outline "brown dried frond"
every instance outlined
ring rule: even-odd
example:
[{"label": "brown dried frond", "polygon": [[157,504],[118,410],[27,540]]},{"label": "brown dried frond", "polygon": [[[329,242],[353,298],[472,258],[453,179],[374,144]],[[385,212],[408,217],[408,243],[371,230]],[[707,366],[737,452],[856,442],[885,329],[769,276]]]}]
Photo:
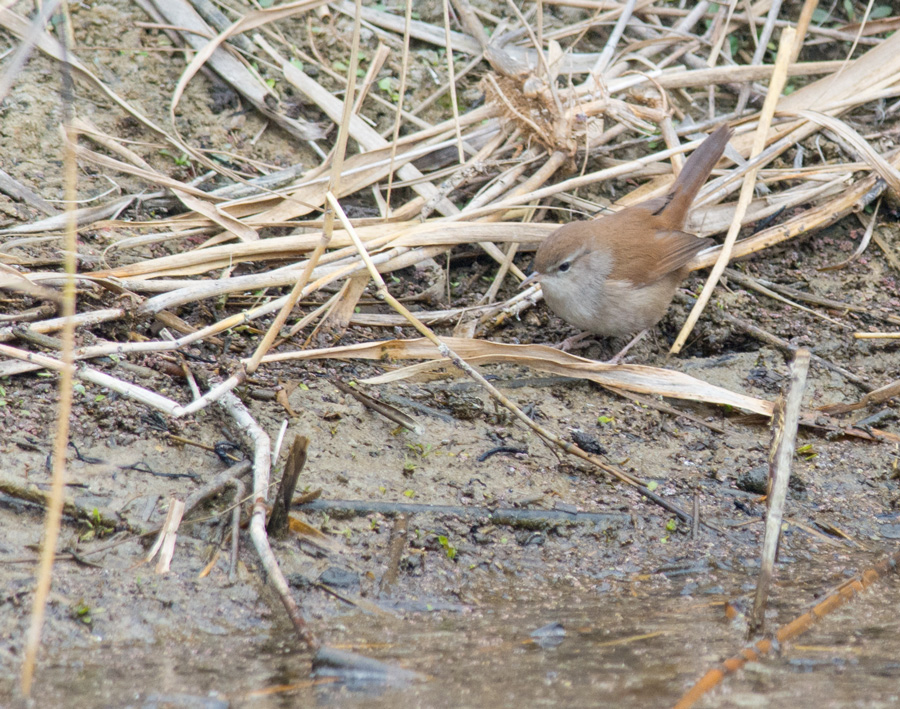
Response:
[{"label": "brown dried frond", "polygon": [[487,101],[499,107],[507,119],[515,124],[526,138],[538,141],[550,152],[560,150],[574,155],[577,145],[571,130],[570,120],[567,115],[561,114],[549,90],[542,81],[533,75],[521,77],[512,77],[488,73],[482,81],[481,86],[485,93]]},{"label": "brown dried frond", "polygon": [[528,141],[537,141],[550,152],[561,151],[574,157],[578,147],[587,144],[595,148],[607,121],[617,124],[625,124],[629,129],[648,134],[655,132],[655,127],[668,113],[665,101],[656,96],[654,101],[645,98],[635,104],[607,97],[598,99],[576,96],[574,91],[557,91],[556,96],[546,81],[531,73],[514,76],[489,73],[484,78],[481,85],[485,93],[487,101],[500,108],[507,120],[513,123]]}]

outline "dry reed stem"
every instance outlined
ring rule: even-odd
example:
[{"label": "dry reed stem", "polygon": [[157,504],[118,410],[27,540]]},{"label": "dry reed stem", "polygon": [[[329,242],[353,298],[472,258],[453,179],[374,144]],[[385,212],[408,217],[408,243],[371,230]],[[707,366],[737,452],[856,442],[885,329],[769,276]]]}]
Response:
[{"label": "dry reed stem", "polygon": [[184,502],[170,497],[167,516],[157,541],[145,561],[148,562],[159,552],[159,558],[154,571],[158,576],[169,572],[174,553],[177,536],[177,531],[180,526],[185,507]]},{"label": "dry reed stem", "polygon": [[[583,358],[543,345],[516,345],[477,339],[445,337],[441,340],[463,360],[477,364],[512,363],[556,375],[586,379],[625,390],[732,407],[768,416],[773,412],[771,402],[712,385],[681,372],[642,365],[614,365]],[[425,365],[404,368],[366,379],[366,383],[385,383],[405,379],[424,368],[447,365],[440,350],[423,339],[370,342],[312,350],[300,350],[270,354],[262,361],[275,362],[312,359],[433,360]]]},{"label": "dry reed stem", "polygon": [[[388,184],[386,198],[386,217],[391,215],[391,203],[394,175],[394,168],[398,144],[398,140],[402,119],[402,114],[407,86],[407,81],[410,53],[410,27],[412,11],[412,2],[407,2],[404,14],[403,43],[403,52],[401,62],[400,86],[398,92],[397,107],[392,132],[392,139],[390,143],[390,163],[388,173]],[[458,119],[454,124],[459,125]]]},{"label": "dry reed stem", "polygon": [[796,62],[803,47],[811,19],[814,12],[818,5],[819,0],[804,0],[804,2],[797,20],[795,45],[791,55],[791,63]]},{"label": "dry reed stem", "polygon": [[[741,220],[752,199],[756,175],[758,168],[752,168],[745,176],[734,218],[716,262],[702,290],[685,323],[670,350],[673,355],[679,353],[700,317],[730,259],[734,244],[741,227]],[[794,45],[795,34],[792,28],[786,28],[781,35],[775,66],[767,95],[761,113],[751,152],[751,158],[760,154],[765,146],[766,137],[778,100],[781,95],[786,79],[786,67]]]},{"label": "dry reed stem", "polygon": [[[333,214],[329,211],[325,211],[322,235],[306,265],[284,303],[263,337],[246,368],[248,374],[254,374],[261,359],[269,349],[295,306],[332,238],[333,226]],[[356,113],[353,99],[356,87],[356,75],[359,53],[360,21],[358,15],[355,20],[351,44],[350,64],[348,68],[346,89],[342,115],[337,138],[332,157],[329,190],[339,193],[341,184],[341,176],[350,130],[350,119]],[[361,6],[361,0],[357,0],[357,11]]]},{"label": "dry reed stem", "polygon": [[780,541],[785,504],[801,411],[801,407],[810,361],[810,351],[800,348],[796,353],[790,368],[788,389],[781,404],[781,399],[772,420],[773,432],[769,461],[769,488],[767,494],[767,508],[765,532],[761,556],[761,564],[753,607],[749,619],[749,632],[751,636],[764,632],[765,624],[765,612],[769,591],[774,574],[776,555]]},{"label": "dry reed stem", "polygon": [[900,552],[896,552],[844,583],[818,603],[809,611],[797,617],[789,623],[780,627],[771,639],[764,639],[746,647],[730,658],[726,659],[717,667],[709,671],[688,690],[674,706],[674,709],[689,709],[720,683],[725,677],[738,671],[749,662],[758,660],[772,651],[777,650],[809,629],[815,624],[869,588],[877,581],[900,569]]},{"label": "dry reed stem", "polygon": [[453,62],[453,47],[451,39],[449,4],[449,0],[442,0],[442,11],[445,39],[446,60],[447,64],[448,81],[451,97],[451,107],[457,140],[458,158],[459,163],[465,162],[465,154],[459,119],[459,109],[457,100],[455,72]]},{"label": "dry reed stem", "polygon": [[[51,490],[45,514],[45,524],[28,631],[26,637],[20,677],[20,685],[23,696],[30,697],[41,639],[47,601],[51,587],[53,566],[60,529],[64,498],[64,489],[73,393],[74,316],[76,307],[77,227],[74,217],[74,206],[77,200],[78,170],[74,148],[79,137],[72,123],[74,96],[73,76],[68,63],[61,64],[61,98],[65,139],[63,160],[64,164],[65,195],[69,219],[66,224],[64,261],[66,277],[62,295],[61,312],[63,320],[61,362],[59,373],[59,399],[52,455]],[[67,10],[61,28],[64,39],[62,44],[63,60],[68,59],[70,26]]]},{"label": "dry reed stem", "polygon": [[254,451],[253,460],[253,500],[250,525],[250,534],[261,563],[270,581],[278,594],[299,637],[310,651],[315,651],[320,646],[317,639],[303,618],[301,608],[291,594],[290,589],[271,548],[266,531],[267,499],[271,466],[270,439],[243,404],[233,393],[229,392],[222,397],[218,405],[233,419],[238,429],[250,439]]},{"label": "dry reed stem", "polygon": [[854,332],[854,338],[859,339],[900,339],[900,333],[896,332]]}]

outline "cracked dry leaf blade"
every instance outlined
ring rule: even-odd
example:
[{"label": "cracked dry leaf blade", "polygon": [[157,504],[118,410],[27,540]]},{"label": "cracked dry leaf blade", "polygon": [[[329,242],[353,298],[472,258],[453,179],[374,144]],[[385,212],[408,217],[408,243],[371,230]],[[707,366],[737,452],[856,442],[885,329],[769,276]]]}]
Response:
[{"label": "cracked dry leaf blade", "polygon": [[[583,358],[542,345],[511,345],[489,341],[459,338],[444,338],[444,342],[470,364],[508,363],[521,365],[544,372],[585,379],[639,393],[651,393],[674,398],[723,405],[769,416],[773,408],[771,402],[728,390],[702,381],[684,373],[642,365],[610,365]],[[263,362],[328,358],[339,359],[400,360],[408,359],[439,360],[443,359],[435,346],[424,338],[411,340],[397,340],[365,343],[324,349],[273,354],[264,358]],[[403,378],[403,369],[366,380],[366,383],[383,383]]]}]

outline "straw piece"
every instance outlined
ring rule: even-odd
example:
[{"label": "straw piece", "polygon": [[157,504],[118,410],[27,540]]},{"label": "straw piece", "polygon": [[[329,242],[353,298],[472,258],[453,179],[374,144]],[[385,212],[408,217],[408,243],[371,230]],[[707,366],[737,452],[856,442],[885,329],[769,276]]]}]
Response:
[{"label": "straw piece", "polygon": [[[670,349],[671,353],[676,354],[680,352],[712,295],[713,291],[729,261],[734,244],[741,227],[741,220],[752,199],[758,167],[750,170],[745,176],[734,218],[715,265],[677,338]],[[751,157],[759,155],[765,146],[765,139],[786,79],[786,68],[793,46],[795,35],[793,29],[787,28],[782,33],[774,70],[755,136]]]},{"label": "straw piece", "polygon": [[802,402],[810,361],[810,352],[802,348],[797,350],[791,366],[788,389],[783,401],[776,405],[776,413],[773,417],[773,435],[770,456],[769,489],[767,493],[767,510],[765,531],[757,589],[749,623],[749,634],[754,635],[764,632],[765,624],[765,611],[769,591],[774,574],[776,555],[780,540],[792,460],[794,455]]}]

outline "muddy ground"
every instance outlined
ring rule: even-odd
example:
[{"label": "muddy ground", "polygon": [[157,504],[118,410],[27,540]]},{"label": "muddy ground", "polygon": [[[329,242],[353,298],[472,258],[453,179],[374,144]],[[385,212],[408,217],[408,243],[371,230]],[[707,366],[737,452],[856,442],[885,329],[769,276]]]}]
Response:
[{"label": "muddy ground", "polygon": [[[311,441],[298,492],[322,491],[320,500],[466,506],[483,511],[475,515],[414,513],[394,585],[383,588],[394,517],[386,513],[295,510],[293,515],[325,533],[324,541],[293,535],[274,541],[275,552],[313,631],[322,641],[413,669],[428,679],[400,689],[308,686],[310,658],[296,639],[244,533],[236,579],[230,581],[225,536],[230,495],[215,499],[180,530],[171,573],[159,576],[142,559],[172,497],[182,499],[229,465],[214,452],[172,441],[170,433],[210,447],[223,441],[242,444],[241,433],[215,406],[185,421],[166,420],[134,402],[89,385],[75,391],[66,497],[88,516],[65,520],[46,625],[36,687],[36,706],[374,706],[593,705],[600,700],[628,707],[670,703],[709,667],[744,645],[744,625],[726,619],[725,603],[746,607],[754,589],[764,512],[758,493],[768,455],[769,425],[717,407],[667,401],[689,417],[626,400],[589,383],[556,381],[510,365],[484,368],[501,390],[564,438],[593,442],[608,462],[655,484],[657,493],[690,512],[696,496],[703,519],[722,529],[692,536],[686,524],[582,463],[552,451],[473,384],[456,377],[414,380],[365,390],[395,403],[422,424],[420,435],[399,428],[333,386],[383,372],[377,364],[325,362],[265,366],[238,392],[272,438],[287,419],[287,443],[300,434]],[[833,587],[895,549],[900,532],[899,445],[802,429],[770,622],[784,624]],[[897,662],[896,580],[888,579],[861,601],[822,623],[798,645],[728,681],[707,705],[886,706],[896,699],[900,667]],[[125,0],[72,7],[78,56],[120,94],[160,123],[184,62],[161,33],[136,26],[147,17]],[[769,250],[740,264],[748,274],[883,313],[900,313],[898,274],[877,246],[842,270],[818,271],[847,257],[863,233],[853,216],[834,227]],[[891,382],[900,370],[897,343],[853,339],[853,331],[889,329],[875,316],[818,308],[830,321],[731,285],[720,288],[717,306],[851,371],[874,388]],[[687,311],[677,303],[655,333],[629,354],[629,361],[679,370],[716,385],[774,400],[789,369],[785,355],[734,329],[704,319],[681,357],[665,354]],[[44,56],[34,56],[1,108],[0,167],[50,201],[62,199],[58,68]],[[15,697],[42,529],[43,508],[8,494],[0,497],[0,705]],[[57,387],[55,376],[25,375],[0,379],[0,457],[3,479],[47,490]],[[182,100],[178,129],[193,144],[231,149],[272,169],[317,158],[274,126],[223,101],[206,77],[196,77]],[[191,173],[106,101],[80,85],[75,111],[110,133],[139,141],[132,148],[162,171],[190,180]],[[153,355],[101,366],[183,402],[191,398],[184,379],[173,378]],[[573,332],[541,305],[490,336],[505,342],[557,342]],[[453,306],[476,302],[487,288],[495,267],[472,254],[457,254],[449,268]],[[237,333],[222,347],[204,343],[193,350],[195,371],[208,378],[254,350],[258,334]],[[807,408],[860,399],[863,390],[839,375],[813,365],[804,402]],[[109,175],[86,164],[78,178],[85,199],[108,191],[112,177],[124,191],[142,187],[132,176]],[[32,263],[59,261],[55,242],[32,242],[3,250]],[[320,49],[338,57],[345,20],[318,19]],[[847,423],[883,411],[876,427],[900,435],[896,401],[846,416]],[[413,331],[351,327],[342,342],[412,337]],[[82,269],[92,268],[90,255],[125,235],[86,231]],[[8,226],[36,219],[37,211],[3,196],[0,204]],[[415,295],[430,285],[412,268],[390,286],[397,296]],[[897,214],[885,208],[878,230],[891,249],[900,254]],[[567,630],[560,645],[529,642],[529,633],[553,621]],[[488,519],[495,509],[548,511],[540,523]],[[3,292],[0,313],[12,313],[34,304]],[[200,307],[179,313],[196,324],[209,322],[213,311]],[[561,521],[552,514],[578,511],[603,515],[588,521]],[[281,28],[305,43],[305,21],[289,20]],[[124,260],[166,253],[155,246],[114,257]],[[585,357],[608,357],[611,343],[589,345]],[[128,329],[152,337],[154,322],[134,321]],[[392,117],[376,105],[369,114],[383,129]],[[413,70],[428,93],[430,71],[422,63]],[[113,325],[94,333],[115,339],[123,332]],[[151,218],[150,208],[137,206],[130,218]],[[375,301],[363,299],[362,310],[385,312]],[[697,275],[684,285],[692,293],[703,283]],[[371,32],[363,41],[367,52],[377,44]],[[273,397],[288,391],[287,406]]]}]

